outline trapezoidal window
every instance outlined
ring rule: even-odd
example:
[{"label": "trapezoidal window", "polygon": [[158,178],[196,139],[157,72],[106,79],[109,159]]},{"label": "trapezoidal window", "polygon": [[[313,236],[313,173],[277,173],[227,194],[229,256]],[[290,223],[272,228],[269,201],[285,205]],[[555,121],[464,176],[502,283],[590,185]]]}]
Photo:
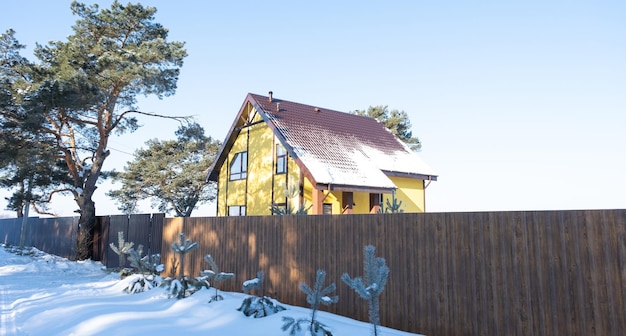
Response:
[{"label": "trapezoidal window", "polygon": [[240,152],[236,153],[230,164],[230,180],[239,180],[247,178],[247,152]]},{"label": "trapezoidal window", "polygon": [[280,144],[276,144],[276,174],[283,174],[287,172],[287,153],[283,146]]}]

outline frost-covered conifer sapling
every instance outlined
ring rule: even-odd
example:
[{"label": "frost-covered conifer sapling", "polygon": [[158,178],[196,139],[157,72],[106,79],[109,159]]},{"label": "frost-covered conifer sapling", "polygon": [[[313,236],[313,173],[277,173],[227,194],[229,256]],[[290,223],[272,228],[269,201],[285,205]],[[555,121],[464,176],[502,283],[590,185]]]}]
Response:
[{"label": "frost-covered conifer sapling", "polygon": [[164,269],[164,265],[159,263],[160,261],[160,254],[147,255],[142,257],[143,251],[143,246],[140,244],[137,249],[131,249],[128,254],[129,254],[128,259],[134,273],[128,276],[125,280],[128,284],[124,291],[133,294],[150,290],[161,285],[162,281],[160,274]]},{"label": "frost-covered conifer sapling", "polygon": [[316,275],[316,279],[314,287],[310,288],[306,283],[302,283],[299,287],[301,291],[307,295],[307,301],[311,306],[312,311],[310,320],[304,319],[299,319],[297,320],[291,317],[283,317],[283,325],[281,329],[284,331],[289,330],[290,335],[294,336],[301,332],[302,328],[299,324],[308,322],[310,324],[305,332],[313,336],[333,336],[327,326],[316,320],[316,315],[319,308],[320,304],[329,305],[338,302],[339,296],[328,296],[337,289],[334,283],[326,287],[324,285],[326,274],[325,270],[317,270]]},{"label": "frost-covered conifer sapling", "polygon": [[384,258],[375,257],[375,246],[369,245],[364,248],[364,270],[365,272],[364,277],[351,278],[346,272],[342,275],[341,279],[349,286],[360,296],[368,302],[369,310],[369,318],[370,322],[373,326],[373,335],[378,336],[378,325],[380,324],[379,311],[379,297],[385,287],[389,273],[389,269]]},{"label": "frost-covered conifer sapling", "polygon": [[263,287],[264,279],[264,274],[261,270],[257,272],[257,277],[244,281],[242,285],[242,290],[247,294],[251,294],[253,290],[257,296],[251,296],[244,299],[241,306],[236,310],[242,311],[245,316],[252,316],[255,318],[260,318],[265,317],[286,309],[276,300],[265,296],[264,285]]},{"label": "frost-covered conifer sapling", "polygon": [[198,242],[193,242],[189,239],[185,239],[184,233],[179,233],[179,241],[172,244],[171,249],[176,253],[180,255],[180,268],[179,279],[184,279],[185,258],[186,254],[195,249],[199,247]]},{"label": "frost-covered conifer sapling", "polygon": [[172,279],[168,278],[163,281],[163,285],[170,291],[170,295],[179,299],[184,298],[194,293],[204,287],[209,288],[209,284],[205,277],[200,277],[191,279],[186,277],[184,274],[185,262],[185,257],[187,253],[199,247],[198,243],[185,238],[184,233],[179,233],[179,241],[172,244],[171,249],[176,253],[180,255],[180,271],[178,279]]},{"label": "frost-covered conifer sapling", "polygon": [[209,270],[204,270],[200,275],[207,277],[207,279],[213,282],[213,286],[215,289],[215,295],[210,298],[209,302],[224,300],[222,296],[218,294],[218,289],[217,285],[223,281],[234,278],[235,274],[231,273],[220,272],[218,267],[212,256],[208,254],[203,259],[210,265],[211,269]]},{"label": "frost-covered conifer sapling", "polygon": [[263,284],[264,278],[264,274],[261,270],[257,272],[257,277],[247,280],[242,283],[242,289],[244,293],[249,294],[253,291],[257,292],[257,297],[261,297],[265,296]]},{"label": "frost-covered conifer sapling", "polygon": [[124,232],[119,230],[118,235],[118,246],[116,246],[112,243],[110,243],[110,248],[118,255],[119,261],[119,266],[120,270],[123,270],[125,266],[125,256],[129,254],[134,244],[133,242],[126,242],[124,238]]},{"label": "frost-covered conifer sapling", "polygon": [[160,254],[154,254],[150,255],[142,256],[143,252],[143,245],[140,244],[137,249],[130,249],[128,258],[130,265],[136,273],[145,274],[157,274],[161,273],[164,269],[164,265],[160,263]]}]

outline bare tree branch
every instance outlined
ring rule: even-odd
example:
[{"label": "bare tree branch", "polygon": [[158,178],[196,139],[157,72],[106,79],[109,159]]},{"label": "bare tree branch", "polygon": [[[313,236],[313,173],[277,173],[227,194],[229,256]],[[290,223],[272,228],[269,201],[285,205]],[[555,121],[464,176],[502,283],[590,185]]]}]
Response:
[{"label": "bare tree branch", "polygon": [[36,204],[31,202],[31,204],[30,204],[35,212],[38,214],[45,215],[49,215],[54,217],[58,217],[59,216],[55,213],[46,211],[39,208],[38,208]]},{"label": "bare tree branch", "polygon": [[114,129],[124,118],[127,114],[134,113],[149,116],[177,120],[182,126],[183,122],[189,123],[193,120],[193,116],[170,116],[162,115],[154,113],[134,110],[129,110],[122,113],[117,117],[112,125],[111,129]]}]

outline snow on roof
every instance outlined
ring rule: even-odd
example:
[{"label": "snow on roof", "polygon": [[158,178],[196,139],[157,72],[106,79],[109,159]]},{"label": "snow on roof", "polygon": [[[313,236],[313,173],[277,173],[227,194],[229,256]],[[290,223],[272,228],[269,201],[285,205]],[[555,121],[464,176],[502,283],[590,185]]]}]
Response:
[{"label": "snow on roof", "polygon": [[375,188],[392,189],[396,187],[385,173],[393,173],[411,176],[436,179],[436,174],[413,152],[387,129],[375,119],[272,98],[250,94],[256,108],[266,115],[267,120],[284,141],[284,145],[296,156],[309,171],[317,184],[325,184]]}]

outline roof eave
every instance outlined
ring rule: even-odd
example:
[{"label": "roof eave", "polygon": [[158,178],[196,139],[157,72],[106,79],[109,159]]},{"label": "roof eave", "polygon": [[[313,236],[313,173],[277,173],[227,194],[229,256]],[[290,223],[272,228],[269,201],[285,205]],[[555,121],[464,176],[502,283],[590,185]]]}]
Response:
[{"label": "roof eave", "polygon": [[317,183],[314,188],[320,190],[341,191],[356,192],[377,193],[390,194],[398,188],[395,188],[370,186],[349,185],[345,184],[331,184]]},{"label": "roof eave", "polygon": [[382,170],[385,175],[395,177],[413,178],[414,179],[426,180],[437,181],[437,175],[426,174],[414,173],[403,172],[393,171]]}]

